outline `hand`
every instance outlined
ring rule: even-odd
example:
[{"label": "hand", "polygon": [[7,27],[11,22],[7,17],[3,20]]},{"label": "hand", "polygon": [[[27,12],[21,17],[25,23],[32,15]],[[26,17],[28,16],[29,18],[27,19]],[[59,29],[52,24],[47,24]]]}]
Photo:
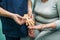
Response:
[{"label": "hand", "polygon": [[[26,14],[25,13],[24,18],[26,18],[26,25],[30,26],[34,26],[35,22],[33,20],[30,15]],[[28,31],[28,35],[31,37],[34,37],[35,33],[34,35],[34,30],[29,29]]]},{"label": "hand", "polygon": [[28,18],[29,20],[29,18],[34,19],[34,18],[33,14],[24,14],[24,18]]},{"label": "hand", "polygon": [[45,24],[39,24],[41,25],[31,26],[33,27],[29,26],[28,28],[34,30],[40,30],[45,27]]},{"label": "hand", "polygon": [[12,20],[13,19],[17,24],[21,25],[25,23],[26,21],[23,17],[17,14],[13,14]]},{"label": "hand", "polygon": [[26,25],[32,26],[31,25],[33,26],[35,23],[35,21],[31,18],[30,17],[27,13],[26,15],[25,13],[24,18],[26,18]]},{"label": "hand", "polygon": [[33,26],[35,25],[35,21],[32,19],[27,19],[26,24],[26,25]]},{"label": "hand", "polygon": [[33,19],[34,19],[34,17],[32,13],[28,13],[28,16]]},{"label": "hand", "polygon": [[28,33],[29,36],[34,38],[35,37],[34,30],[30,30],[29,28]]},{"label": "hand", "polygon": [[34,15],[32,13],[28,13],[28,15],[32,20],[36,20],[34,18]]}]

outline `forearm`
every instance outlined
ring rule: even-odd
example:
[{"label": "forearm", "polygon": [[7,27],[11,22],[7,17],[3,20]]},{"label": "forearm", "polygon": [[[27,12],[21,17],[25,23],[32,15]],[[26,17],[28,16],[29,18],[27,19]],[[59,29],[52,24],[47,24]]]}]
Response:
[{"label": "forearm", "polygon": [[56,23],[55,22],[51,22],[53,23],[46,24],[46,28],[56,28]]},{"label": "forearm", "polygon": [[12,16],[14,14],[7,11],[0,7],[0,16],[8,17],[11,18]]},{"label": "forearm", "polygon": [[56,27],[56,23],[54,22],[46,24],[40,28],[42,29],[46,29],[51,28],[55,29]]},{"label": "forearm", "polygon": [[28,13],[31,14],[32,14],[32,4],[31,0],[28,0]]},{"label": "forearm", "polygon": [[28,13],[31,19],[32,18],[34,21],[34,15],[32,13],[32,4],[31,0],[28,0]]}]

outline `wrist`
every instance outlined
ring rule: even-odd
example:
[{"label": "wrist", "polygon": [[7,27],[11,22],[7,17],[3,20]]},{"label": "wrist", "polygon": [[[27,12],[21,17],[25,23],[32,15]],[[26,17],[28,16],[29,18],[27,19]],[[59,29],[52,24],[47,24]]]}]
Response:
[{"label": "wrist", "polygon": [[10,13],[8,17],[12,19],[13,19],[15,14],[11,13]]}]

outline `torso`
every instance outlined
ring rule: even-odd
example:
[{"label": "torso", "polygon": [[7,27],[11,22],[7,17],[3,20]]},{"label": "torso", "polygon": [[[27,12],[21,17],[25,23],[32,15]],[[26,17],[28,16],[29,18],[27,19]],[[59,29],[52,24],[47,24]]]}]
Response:
[{"label": "torso", "polygon": [[[25,24],[23,25],[19,25],[12,19],[5,17],[1,17],[2,24],[3,26],[2,25],[3,29],[3,33],[7,35],[7,36],[14,37],[26,37],[27,35],[27,28]],[[0,3],[3,7],[5,9],[10,12],[15,13],[16,13],[22,16],[26,13],[28,12],[28,7],[27,3],[28,5],[28,0],[2,0],[2,2],[0,2]]]},{"label": "torso", "polygon": [[7,10],[14,13],[17,13],[23,16],[23,14],[27,13],[28,9],[27,11],[28,4],[28,0],[2,0],[1,5]]},{"label": "torso", "polygon": [[38,24],[43,23],[50,23],[57,20],[58,19],[57,6],[56,7],[57,0],[49,0],[46,2],[44,3],[40,1],[42,0],[37,0],[35,7],[35,11],[34,9],[36,15],[35,18],[36,19],[38,23],[36,24],[40,23]]}]

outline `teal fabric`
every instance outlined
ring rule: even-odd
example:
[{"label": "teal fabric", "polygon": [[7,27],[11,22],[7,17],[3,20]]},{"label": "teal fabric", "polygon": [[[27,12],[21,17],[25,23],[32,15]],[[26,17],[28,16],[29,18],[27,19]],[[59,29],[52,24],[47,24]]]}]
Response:
[{"label": "teal fabric", "polygon": [[33,10],[34,0],[31,0],[32,4],[32,8]]},{"label": "teal fabric", "polygon": [[5,40],[5,37],[2,32],[2,27],[1,18],[0,21],[0,40]]}]

